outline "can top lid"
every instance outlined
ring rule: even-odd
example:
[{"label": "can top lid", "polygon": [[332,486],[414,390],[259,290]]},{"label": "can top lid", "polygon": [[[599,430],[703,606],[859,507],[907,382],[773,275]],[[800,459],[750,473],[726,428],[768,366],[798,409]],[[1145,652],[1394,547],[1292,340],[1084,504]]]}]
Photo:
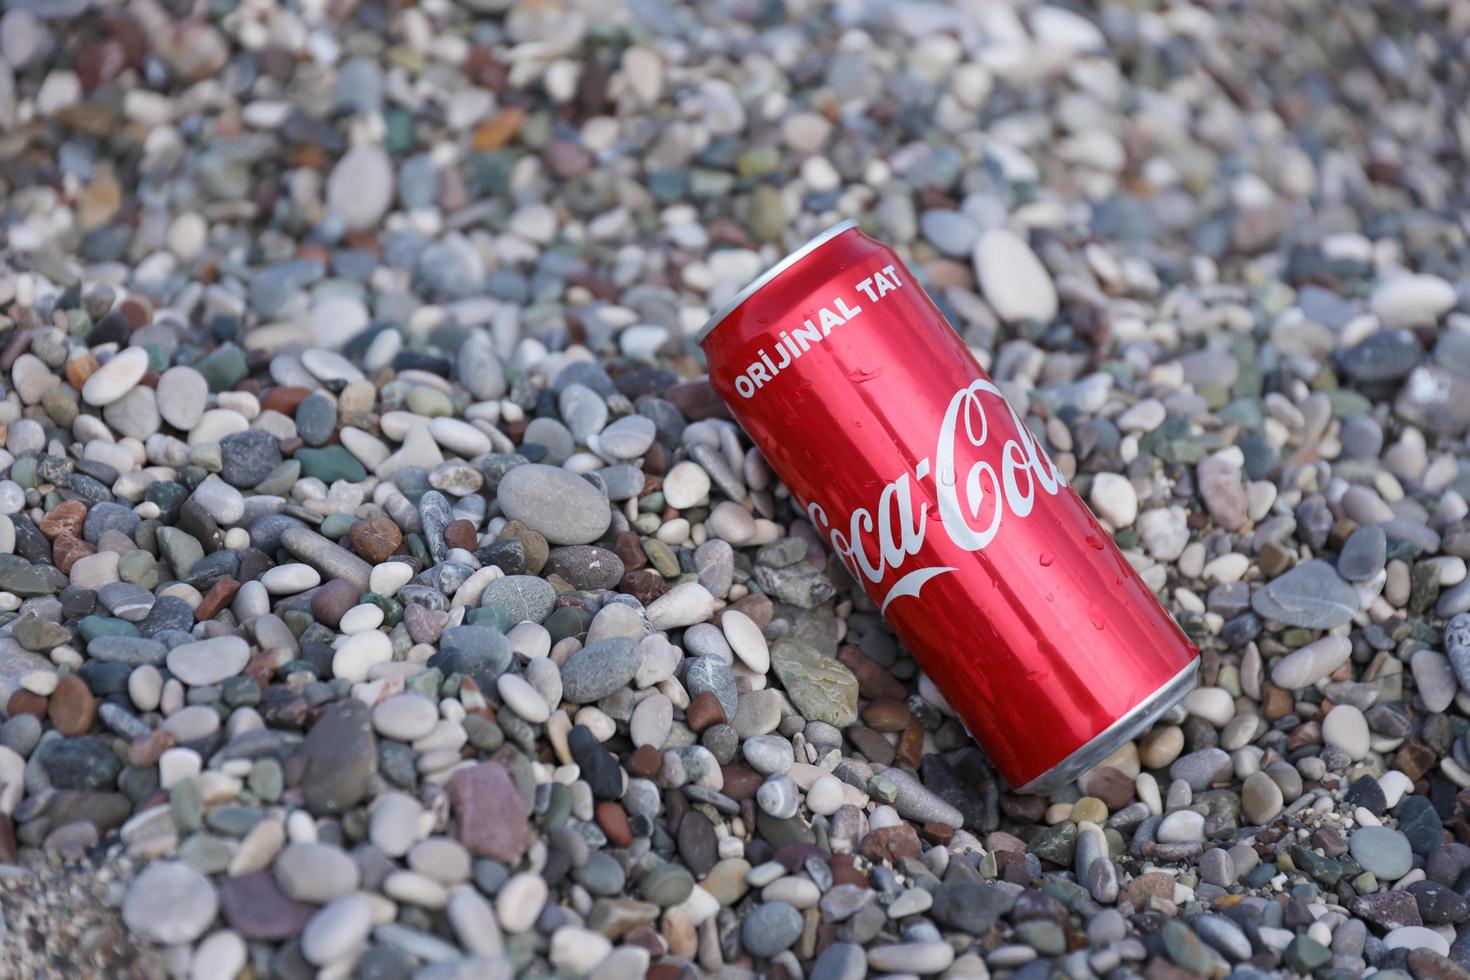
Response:
[{"label": "can top lid", "polygon": [[858,226],[857,219],[848,219],[826,229],[790,253],[743,288],[708,320],[695,337],[695,341],[702,344],[706,337],[727,317],[748,299],[801,259],[831,239],[850,229]]}]

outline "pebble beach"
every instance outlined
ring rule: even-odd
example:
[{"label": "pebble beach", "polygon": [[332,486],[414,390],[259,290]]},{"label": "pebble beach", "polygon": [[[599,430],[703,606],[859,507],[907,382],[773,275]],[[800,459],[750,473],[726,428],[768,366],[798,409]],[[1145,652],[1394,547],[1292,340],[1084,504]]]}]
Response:
[{"label": "pebble beach", "polygon": [[[1470,1],[1233,3],[866,0],[7,0],[0,31],[0,976],[205,980],[500,980],[504,978],[861,980],[865,977],[1470,980],[1470,250],[1465,173],[1470,154]],[[1202,655],[1199,687],[1150,730],[1050,797],[1013,793],[718,399],[694,337],[714,311],[793,247],[848,218],[896,250]]]}]

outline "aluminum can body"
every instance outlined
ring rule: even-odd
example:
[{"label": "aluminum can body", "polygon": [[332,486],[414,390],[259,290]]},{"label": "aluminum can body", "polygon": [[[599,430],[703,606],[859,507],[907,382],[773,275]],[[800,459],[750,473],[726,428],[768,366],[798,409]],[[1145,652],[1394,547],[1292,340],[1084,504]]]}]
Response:
[{"label": "aluminum can body", "polygon": [[1157,718],[1193,686],[1198,654],[895,253],[848,222],[827,231],[757,280],[710,321],[702,336],[711,383],[791,492],[798,508],[867,594],[1011,786],[1046,792],[1089,768]]}]

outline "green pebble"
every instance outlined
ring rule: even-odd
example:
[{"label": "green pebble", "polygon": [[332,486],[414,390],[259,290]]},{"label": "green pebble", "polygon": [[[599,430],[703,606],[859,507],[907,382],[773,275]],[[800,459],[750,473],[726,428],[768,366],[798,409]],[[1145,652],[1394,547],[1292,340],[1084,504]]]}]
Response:
[{"label": "green pebble", "polygon": [[367,839],[368,825],[368,813],[366,807],[357,807],[347,812],[341,819],[343,830],[349,841],[360,841]]},{"label": "green pebble", "polygon": [[367,470],[345,447],[338,445],[318,449],[302,448],[297,450],[293,458],[300,463],[302,477],[319,479],[328,485],[340,479],[354,484],[367,479]]},{"label": "green pebble", "polygon": [[1357,415],[1368,414],[1372,412],[1372,404],[1368,399],[1358,392],[1347,389],[1333,389],[1326,392],[1332,411],[1333,417],[1342,419]]},{"label": "green pebble", "polygon": [[1241,884],[1248,888],[1257,888],[1265,886],[1278,872],[1278,866],[1273,863],[1263,863],[1255,868],[1241,880]]},{"label": "green pebble", "polygon": [[248,374],[248,366],[244,352],[237,346],[226,343],[193,366],[208,382],[211,391],[218,392],[227,390],[235,385]]},{"label": "green pebble", "polygon": [[424,567],[430,567],[435,563],[422,535],[416,532],[405,535],[404,542],[408,547],[411,554],[421,562]]},{"label": "green pebble", "polygon": [[264,812],[260,807],[245,805],[227,805],[217,807],[209,812],[206,819],[207,825],[214,830],[232,837],[242,838],[264,818]]},{"label": "green pebble", "polygon": [[443,680],[442,672],[436,667],[423,671],[407,679],[405,683],[406,690],[421,694],[430,700],[437,701],[440,695],[440,690]]},{"label": "green pebble", "polygon": [[512,742],[528,756],[535,755],[536,733],[536,728],[512,712],[502,712],[497,717],[497,721],[506,739]]},{"label": "green pebble", "polygon": [[169,367],[169,354],[157,342],[141,345],[148,357],[149,369],[157,373],[161,373]]},{"label": "green pebble", "polygon": [[1309,974],[1329,961],[1332,955],[1329,949],[1306,935],[1298,935],[1288,945],[1283,955],[1283,963],[1293,971],[1304,975]]},{"label": "green pebble", "polygon": [[284,773],[281,764],[274,758],[264,758],[256,761],[248,778],[248,785],[257,798],[266,803],[278,801],[284,789]]},{"label": "green pebble", "polygon": [[311,621],[298,636],[299,640],[302,645],[313,642],[323,643],[329,645],[335,642],[338,634],[327,626]]},{"label": "green pebble", "polygon": [[495,752],[504,745],[504,734],[497,724],[477,714],[470,714],[465,717],[462,723],[471,745],[483,752]]},{"label": "green pebble", "polygon": [[409,410],[417,414],[432,418],[452,415],[455,408],[447,395],[435,389],[416,384],[409,392],[406,400]]},{"label": "green pebble", "polygon": [[385,134],[385,144],[391,154],[403,154],[413,147],[415,140],[414,132],[415,120],[413,113],[400,108],[393,108],[384,112]]},{"label": "green pebble", "polygon": [[201,443],[191,444],[192,458],[193,463],[212,473],[218,473],[222,468],[222,450],[218,443],[203,442]]},{"label": "green pebble", "polygon": [[1069,822],[1065,822],[1046,828],[1035,836],[1028,845],[1028,850],[1042,860],[1064,867],[1070,866],[1073,861],[1077,836],[1077,826]]},{"label": "green pebble", "polygon": [[136,626],[132,623],[119,618],[90,615],[81,620],[78,629],[82,638],[89,642],[98,637],[104,636],[137,637],[141,635]]},{"label": "green pebble", "polygon": [[118,564],[119,578],[123,581],[151,589],[157,585],[159,580],[155,557],[146,551],[134,550],[122,556]]},{"label": "green pebble", "polygon": [[455,671],[446,676],[441,683],[440,696],[446,698],[459,698],[465,707],[472,710],[484,707],[487,703],[479,692],[461,688],[463,675]]},{"label": "green pebble", "polygon": [[503,609],[492,606],[482,606],[469,611],[465,618],[466,624],[492,627],[503,633],[507,632],[512,626],[509,614]]},{"label": "green pebble", "polygon": [[868,792],[870,796],[884,803],[891,803],[895,801],[898,793],[897,786],[880,773],[870,777],[868,784]]},{"label": "green pebble", "polygon": [[1043,919],[1037,919],[1018,924],[1015,928],[1018,938],[1045,956],[1057,956],[1066,951],[1066,937],[1061,927],[1055,922]]},{"label": "green pebble", "polygon": [[585,635],[591,621],[591,615],[584,608],[577,606],[564,606],[557,609],[544,621],[543,625],[550,634],[553,645],[566,637]]},{"label": "green pebble", "polygon": [[504,940],[504,954],[511,964],[513,976],[525,977],[536,956],[535,936],[528,934],[506,936]]},{"label": "green pebble", "polygon": [[646,900],[662,908],[669,908],[686,900],[692,892],[694,885],[693,877],[688,870],[677,864],[664,863],[645,873],[638,881],[638,893]]},{"label": "green pebble", "polygon": [[53,388],[43,395],[41,404],[46,413],[56,425],[62,428],[69,428],[74,422],[80,413],[76,400],[66,389],[58,388]]},{"label": "green pebble", "polygon": [[307,629],[316,623],[310,612],[302,610],[285,610],[280,615],[283,622],[299,640]]},{"label": "green pebble", "polygon": [[402,621],[403,607],[396,599],[378,593],[368,592],[361,595],[360,604],[370,604],[376,606],[384,612],[384,621],[390,628],[395,627]]},{"label": "green pebble", "polygon": [[256,494],[284,496],[288,494],[292,488],[301,478],[301,463],[294,458],[283,462],[272,470],[252,491]]},{"label": "green pebble", "polygon": [[654,538],[647,538],[642,543],[642,549],[655,569],[665,578],[672,578],[680,574],[680,568],[678,560],[674,552],[667,544]]},{"label": "green pebble", "polygon": [[343,513],[333,513],[326,518],[318,530],[324,537],[335,540],[346,536],[356,522],[356,518],[352,515]]},{"label": "green pebble", "polygon": [[1212,410],[1218,410],[1226,405],[1230,397],[1228,389],[1218,383],[1207,383],[1200,386],[1197,391],[1204,399],[1208,408]]},{"label": "green pebble", "polygon": [[252,678],[244,676],[234,676],[223,681],[221,687],[223,703],[231,708],[256,705],[260,703],[262,695],[260,687]]},{"label": "green pebble", "polygon": [[34,459],[29,457],[23,457],[16,460],[11,466],[9,478],[23,488],[28,489],[34,488],[37,484],[36,464]]},{"label": "green pebble", "polygon": [[228,867],[232,854],[231,846],[225,841],[210,834],[196,833],[187,838],[178,848],[178,859],[203,874],[216,874],[224,872]]},{"label": "green pebble", "polygon": [[777,241],[785,234],[790,223],[784,198],[780,189],[770,184],[761,184],[754,189],[750,197],[747,215],[747,225],[754,236],[763,241]]},{"label": "green pebble", "polygon": [[782,165],[779,151],[773,146],[762,145],[749,148],[742,152],[736,161],[735,172],[741,177],[748,178],[759,177],[777,171]]},{"label": "green pebble", "polygon": [[304,673],[314,678],[318,676],[317,667],[310,661],[298,659],[290,661],[280,668],[282,678],[286,679],[296,673]]},{"label": "green pebble", "polygon": [[1297,868],[1305,872],[1322,884],[1332,886],[1342,879],[1343,872],[1341,862],[1318,854],[1309,848],[1299,845],[1293,845],[1290,853],[1291,859]]},{"label": "green pebble", "polygon": [[144,500],[156,504],[165,515],[176,510],[188,497],[190,492],[188,488],[178,483],[155,481],[145,489]]},{"label": "green pebble", "polygon": [[664,494],[660,491],[655,491],[639,499],[639,513],[646,515],[650,514],[655,515],[661,514],[665,507],[665,501]]},{"label": "green pebble", "polygon": [[203,802],[201,794],[193,778],[182,780],[170,790],[170,814],[176,827],[183,832],[189,832],[199,829],[202,824],[203,814]]},{"label": "green pebble", "polygon": [[119,776],[119,787],[125,796],[137,807],[156,792],[159,786],[159,775],[156,767],[126,767]]},{"label": "green pebble", "polygon": [[561,828],[570,816],[572,804],[570,788],[564,784],[553,782],[551,786],[547,808],[543,818],[543,825],[548,832]]}]

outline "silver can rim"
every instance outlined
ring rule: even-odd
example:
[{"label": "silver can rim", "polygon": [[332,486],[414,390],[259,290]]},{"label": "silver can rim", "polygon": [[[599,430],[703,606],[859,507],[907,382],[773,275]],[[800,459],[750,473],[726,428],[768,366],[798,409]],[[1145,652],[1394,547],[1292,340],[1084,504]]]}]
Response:
[{"label": "silver can rim", "polygon": [[1149,728],[1196,687],[1202,661],[1198,656],[1161,687],[1104,730],[1050,769],[1015,790],[1018,794],[1047,795],[1080,777],[1108,757],[1124,743],[1132,740]]},{"label": "silver can rim", "polygon": [[859,225],[857,219],[847,219],[824,230],[787,255],[744,287],[709,319],[695,336],[695,342],[700,344],[732,313],[747,300],[800,260],[842,233]]}]

